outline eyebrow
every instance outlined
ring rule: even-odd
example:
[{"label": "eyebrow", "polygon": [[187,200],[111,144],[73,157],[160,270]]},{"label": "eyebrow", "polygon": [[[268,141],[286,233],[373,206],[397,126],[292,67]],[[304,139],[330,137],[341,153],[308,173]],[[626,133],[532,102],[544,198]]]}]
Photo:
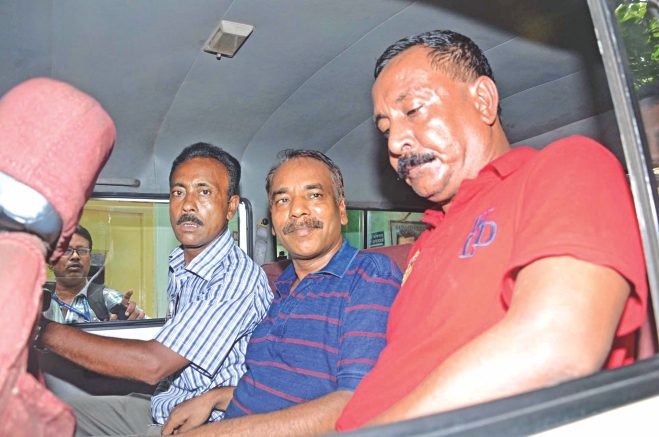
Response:
[{"label": "eyebrow", "polygon": [[[211,187],[211,184],[208,183],[203,181],[201,181],[193,184],[193,187]],[[179,182],[174,182],[171,186],[170,188],[177,187],[185,188],[185,186],[183,183]]]},{"label": "eyebrow", "polygon": [[273,198],[278,195],[284,194],[288,192],[290,190],[287,188],[282,188],[272,191],[271,196],[269,197]]},{"label": "eyebrow", "polygon": [[324,187],[319,183],[315,184],[309,184],[304,186],[305,190],[312,190],[317,189],[324,190]]},{"label": "eyebrow", "polygon": [[[398,96],[394,103],[398,104],[400,103],[404,100],[409,96],[411,92],[411,88],[408,88]],[[373,117],[373,120],[376,125],[378,124],[380,120],[384,119],[388,119],[387,118],[386,116],[382,114],[378,114]]]},{"label": "eyebrow", "polygon": [[398,103],[400,103],[411,94],[411,89],[409,88],[402,93],[398,96],[395,102]]}]

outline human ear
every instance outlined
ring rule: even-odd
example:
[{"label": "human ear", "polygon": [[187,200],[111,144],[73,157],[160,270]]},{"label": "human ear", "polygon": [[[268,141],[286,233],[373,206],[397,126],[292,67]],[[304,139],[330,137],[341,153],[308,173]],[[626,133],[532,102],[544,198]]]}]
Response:
[{"label": "human ear", "polygon": [[343,225],[347,225],[348,223],[347,212],[345,204],[345,198],[343,198],[340,202],[338,206],[339,207],[341,223]]},{"label": "human ear", "polygon": [[489,125],[493,125],[498,117],[498,112],[499,98],[497,86],[492,79],[486,76],[479,76],[470,87],[470,90],[478,112],[481,116],[482,120]]},{"label": "human ear", "polygon": [[231,197],[229,201],[229,205],[227,213],[227,220],[231,220],[234,216],[238,208],[238,206],[240,202],[240,196],[236,195],[231,196]]}]

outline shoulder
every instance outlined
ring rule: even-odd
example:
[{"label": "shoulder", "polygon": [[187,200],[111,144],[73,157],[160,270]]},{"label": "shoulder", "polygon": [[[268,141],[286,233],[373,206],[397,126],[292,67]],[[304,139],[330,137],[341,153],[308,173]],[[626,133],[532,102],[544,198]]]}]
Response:
[{"label": "shoulder", "polygon": [[349,268],[349,271],[353,271],[357,270],[364,273],[370,278],[378,277],[381,278],[388,278],[397,279],[400,283],[401,274],[396,264],[389,256],[379,253],[359,250],[352,262]]},{"label": "shoulder", "polygon": [[583,168],[586,172],[589,169],[598,169],[602,167],[610,167],[622,172],[622,166],[616,157],[604,146],[598,142],[590,138],[578,135],[574,135],[551,143],[544,148],[538,153],[533,161],[535,166],[544,166],[553,165],[558,168],[565,169],[576,167]]},{"label": "shoulder", "polygon": [[265,277],[265,274],[261,268],[238,246],[233,246],[227,255],[224,261],[227,269],[232,270],[238,270],[261,277],[261,276]]},{"label": "shoulder", "polygon": [[103,292],[104,296],[118,296],[120,299],[123,298],[123,293],[122,293],[119,291],[118,290],[107,287],[103,287]]},{"label": "shoulder", "polygon": [[216,279],[222,281],[227,287],[257,294],[266,291],[269,293],[269,287],[267,277],[263,269],[256,264],[239,246],[233,246],[223,261],[224,267],[215,270]]}]

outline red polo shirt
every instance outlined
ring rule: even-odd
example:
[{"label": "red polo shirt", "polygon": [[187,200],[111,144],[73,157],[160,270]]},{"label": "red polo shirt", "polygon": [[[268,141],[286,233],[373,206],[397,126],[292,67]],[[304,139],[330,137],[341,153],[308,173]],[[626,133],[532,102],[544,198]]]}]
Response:
[{"label": "red polo shirt", "polygon": [[502,320],[508,308],[519,269],[541,258],[566,255],[596,264],[613,268],[630,281],[634,288],[627,302],[606,367],[613,368],[634,361],[634,332],[641,325],[646,313],[647,289],[644,258],[633,204],[624,173],[617,159],[601,145],[586,137],[574,136],[555,142],[539,152],[529,148],[517,148],[496,159],[481,170],[477,178],[463,181],[447,215],[440,211],[428,210],[423,220],[431,225],[412,249],[403,285],[392,307],[387,330],[387,344],[376,366],[362,381],[337,422],[337,431],[348,431],[362,426],[390,408],[413,390],[436,368],[455,352]]}]

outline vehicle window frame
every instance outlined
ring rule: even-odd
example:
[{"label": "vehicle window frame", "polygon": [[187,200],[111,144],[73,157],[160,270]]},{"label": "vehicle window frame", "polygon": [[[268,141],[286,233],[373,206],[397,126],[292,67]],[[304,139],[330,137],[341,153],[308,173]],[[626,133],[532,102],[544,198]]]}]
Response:
[{"label": "vehicle window frame", "polygon": [[[629,179],[642,240],[648,278],[649,292],[655,320],[659,319],[659,272],[656,268],[659,264],[659,215],[656,208],[659,204],[656,178],[652,171],[650,151],[642,120],[639,103],[633,87],[633,77],[629,67],[627,54],[614,11],[615,5],[613,0],[587,0],[606,74],[621,138],[622,146],[629,174]],[[659,4],[656,0],[647,0],[658,8]],[[659,337],[659,328],[655,325],[655,332]]]},{"label": "vehicle window frame", "polygon": [[[71,323],[68,325],[86,331],[103,331],[107,330],[140,329],[163,325],[167,319],[164,317],[155,317],[150,319],[123,321],[106,321]],[[169,204],[169,195],[158,193],[105,193],[93,192],[89,200],[111,202],[140,203],[165,204]],[[241,201],[239,205],[238,214],[239,245],[251,258],[253,253],[251,229],[252,211],[252,206],[250,201],[246,198],[241,197]]]}]

